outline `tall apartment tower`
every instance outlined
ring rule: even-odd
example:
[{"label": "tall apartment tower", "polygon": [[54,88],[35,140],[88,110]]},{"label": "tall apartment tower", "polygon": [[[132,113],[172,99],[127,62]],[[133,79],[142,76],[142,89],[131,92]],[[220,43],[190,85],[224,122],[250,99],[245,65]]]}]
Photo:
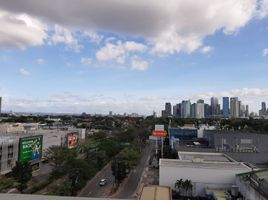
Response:
[{"label": "tall apartment tower", "polygon": [[219,107],[218,98],[214,97],[212,97],[211,100],[211,115],[214,116],[218,115],[219,113]]},{"label": "tall apartment tower", "polygon": [[229,97],[223,97],[223,116],[224,118],[228,118],[229,116],[229,107],[230,109]]},{"label": "tall apartment tower", "polygon": [[266,104],[267,103],[263,102],[261,104],[261,114],[262,116],[266,116],[267,113]]},{"label": "tall apartment tower", "polygon": [[167,102],[165,105],[165,112],[166,116],[171,116],[172,115],[171,110],[172,108],[171,103]]},{"label": "tall apartment tower", "polygon": [[197,116],[194,116],[198,119],[205,118],[205,113],[204,104],[204,100],[200,99],[197,101],[196,108],[196,110],[195,115]]},{"label": "tall apartment tower", "polygon": [[234,97],[230,98],[230,117],[233,118],[238,118],[239,116],[240,109],[239,108],[239,104],[238,97]]},{"label": "tall apartment tower", "polygon": [[186,100],[182,101],[181,106],[181,117],[184,118],[190,118],[191,110],[191,104],[190,100],[188,100],[184,101]]},{"label": "tall apartment tower", "polygon": [[250,106],[246,105],[246,110],[245,117],[249,117],[249,107]]}]

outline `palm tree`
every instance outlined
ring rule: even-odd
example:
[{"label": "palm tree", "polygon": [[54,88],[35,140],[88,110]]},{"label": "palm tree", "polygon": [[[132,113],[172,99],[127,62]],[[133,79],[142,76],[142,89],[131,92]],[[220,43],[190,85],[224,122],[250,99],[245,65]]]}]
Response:
[{"label": "palm tree", "polygon": [[188,195],[188,191],[190,190],[192,194],[192,188],[193,186],[191,180],[186,179],[184,182],[184,184],[183,184],[185,189],[186,195],[187,197]]},{"label": "palm tree", "polygon": [[183,183],[183,179],[178,179],[180,180],[177,180],[175,184],[175,188],[179,190],[179,193],[181,193],[181,191]]}]

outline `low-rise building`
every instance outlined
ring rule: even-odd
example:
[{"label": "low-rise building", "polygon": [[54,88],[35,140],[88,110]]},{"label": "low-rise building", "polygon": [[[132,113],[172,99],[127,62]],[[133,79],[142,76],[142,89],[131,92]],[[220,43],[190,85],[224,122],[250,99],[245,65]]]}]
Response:
[{"label": "low-rise building", "polygon": [[251,169],[243,163],[237,162],[228,156],[224,154],[220,153],[210,153],[188,152],[178,152],[179,159],[160,159],[159,166],[159,185],[168,186],[174,189],[174,185],[176,181],[180,179],[187,180],[191,180],[193,186],[192,191],[193,196],[205,196],[205,189],[209,188],[212,189],[219,189],[230,188],[235,184],[235,180],[236,174],[247,172],[251,171]]},{"label": "low-rise building", "polygon": [[268,169],[264,169],[266,170],[250,171],[252,172],[238,174],[236,177],[236,183],[239,188],[240,193],[241,193],[245,200],[267,200],[268,198]]}]

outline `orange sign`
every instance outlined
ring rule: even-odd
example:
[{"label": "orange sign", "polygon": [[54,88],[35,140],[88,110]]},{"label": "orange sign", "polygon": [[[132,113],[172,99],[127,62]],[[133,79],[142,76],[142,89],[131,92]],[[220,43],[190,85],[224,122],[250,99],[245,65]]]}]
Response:
[{"label": "orange sign", "polygon": [[155,130],[152,132],[152,136],[161,137],[166,137],[167,136],[167,132],[163,130]]}]

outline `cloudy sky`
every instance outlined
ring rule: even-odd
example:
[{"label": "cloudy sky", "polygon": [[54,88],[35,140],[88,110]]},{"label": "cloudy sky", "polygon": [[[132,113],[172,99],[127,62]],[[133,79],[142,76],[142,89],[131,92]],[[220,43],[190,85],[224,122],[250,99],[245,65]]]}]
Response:
[{"label": "cloudy sky", "polygon": [[160,0],[75,0],[45,0],[0,0],[0,94],[3,98],[3,110],[38,112],[102,113],[107,114],[110,110],[116,113],[135,112],[142,114],[151,114],[154,110],[159,113],[164,106],[164,102],[178,103],[183,99],[189,99],[195,102],[199,97],[208,102],[210,96],[238,96],[245,104],[249,104],[251,111],[258,111],[261,101],[268,101],[268,0]]}]

